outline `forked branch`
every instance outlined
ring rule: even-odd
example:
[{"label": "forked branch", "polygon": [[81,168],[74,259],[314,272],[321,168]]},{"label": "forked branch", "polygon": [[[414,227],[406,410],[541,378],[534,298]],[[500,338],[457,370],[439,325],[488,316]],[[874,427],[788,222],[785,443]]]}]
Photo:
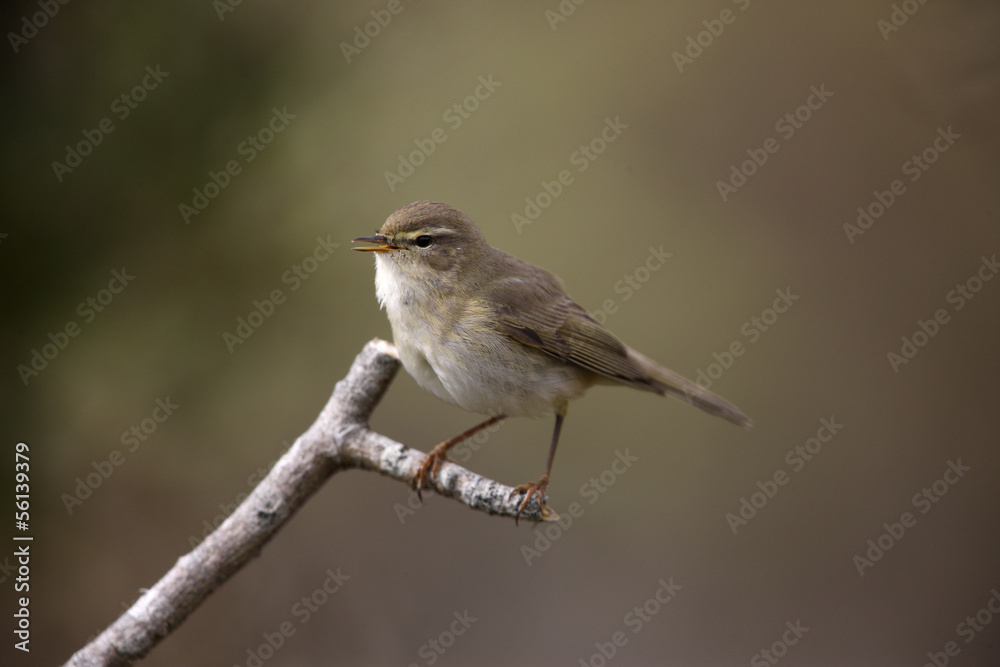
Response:
[{"label": "forked branch", "polygon": [[[355,360],[346,377],[337,384],[330,399],[313,425],[303,433],[241,505],[193,550],[179,559],[174,566],[121,616],[65,664],[75,666],[122,665],[141,659],[161,640],[170,634],[214,591],[252,559],[333,473],[352,468],[372,470],[409,484],[424,458],[425,454],[371,431],[367,422],[401,365],[393,345],[377,338],[367,344]],[[520,496],[511,497],[512,488],[480,476],[450,462],[444,462],[431,482],[434,492],[486,513],[516,517]],[[539,504],[533,499],[520,516],[528,520],[541,520]]]}]

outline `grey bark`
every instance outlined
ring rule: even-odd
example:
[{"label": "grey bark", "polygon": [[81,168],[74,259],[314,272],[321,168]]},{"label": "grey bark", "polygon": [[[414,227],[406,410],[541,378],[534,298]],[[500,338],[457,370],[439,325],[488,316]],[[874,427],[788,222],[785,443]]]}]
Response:
[{"label": "grey bark", "polygon": [[[141,659],[160,641],[171,633],[214,591],[252,559],[333,473],[352,468],[368,469],[409,484],[426,454],[371,431],[367,422],[401,365],[393,344],[377,339],[368,343],[355,360],[347,376],[336,385],[333,394],[313,425],[303,433],[241,505],[193,550],[178,559],[175,565],[110,626],[68,660],[67,666],[123,665]],[[436,493],[487,513],[515,517],[521,496],[510,497],[513,489],[480,476],[450,462],[444,462],[430,485]],[[520,516],[527,520],[541,520],[539,503],[533,499]]]}]

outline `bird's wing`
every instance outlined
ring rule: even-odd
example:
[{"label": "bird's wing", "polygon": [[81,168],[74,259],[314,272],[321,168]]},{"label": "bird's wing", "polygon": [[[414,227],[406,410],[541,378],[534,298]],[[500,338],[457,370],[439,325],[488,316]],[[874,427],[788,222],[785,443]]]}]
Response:
[{"label": "bird's wing", "polygon": [[629,355],[627,346],[590,316],[585,310],[566,295],[557,279],[546,272],[541,275],[540,270],[529,278],[507,278],[493,282],[483,296],[483,302],[489,304],[495,316],[495,325],[497,329],[524,344],[541,350],[555,357],[615,380],[644,389],[657,391],[646,374]]},{"label": "bird's wing", "polygon": [[753,423],[736,406],[679,374],[663,367],[630,348],[596,321],[581,307],[569,298],[556,277],[538,268],[530,278],[508,278],[496,281],[486,290],[482,304],[492,312],[494,327],[524,344],[541,350],[555,357],[633,387],[675,397],[740,426],[749,427]]}]

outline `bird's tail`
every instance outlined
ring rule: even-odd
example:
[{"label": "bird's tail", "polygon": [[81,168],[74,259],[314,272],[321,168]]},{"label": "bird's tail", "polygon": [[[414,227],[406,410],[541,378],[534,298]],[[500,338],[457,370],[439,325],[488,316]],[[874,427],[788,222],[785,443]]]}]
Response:
[{"label": "bird's tail", "polygon": [[628,354],[650,377],[650,387],[662,395],[669,395],[691,404],[713,415],[745,428],[750,428],[753,422],[736,406],[679,374],[660,365],[634,350],[629,349]]}]

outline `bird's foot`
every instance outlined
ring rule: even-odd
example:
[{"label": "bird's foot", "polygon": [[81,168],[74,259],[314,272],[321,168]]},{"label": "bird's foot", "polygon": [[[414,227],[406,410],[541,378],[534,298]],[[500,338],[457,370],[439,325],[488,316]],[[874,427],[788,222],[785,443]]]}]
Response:
[{"label": "bird's foot", "polygon": [[548,474],[544,474],[537,482],[522,484],[515,488],[508,496],[508,500],[518,493],[524,493],[525,495],[519,504],[518,509],[515,515],[515,524],[517,525],[519,517],[523,513],[532,497],[537,496],[540,510],[541,519],[547,521],[554,521],[559,519],[559,515],[544,503],[543,496],[549,480]]},{"label": "bird's foot", "polygon": [[412,482],[413,487],[422,501],[422,490],[427,482],[432,481],[433,476],[436,476],[441,463],[448,460],[446,454],[448,447],[444,447],[449,443],[445,442],[438,445],[429,453],[414,476]]}]

